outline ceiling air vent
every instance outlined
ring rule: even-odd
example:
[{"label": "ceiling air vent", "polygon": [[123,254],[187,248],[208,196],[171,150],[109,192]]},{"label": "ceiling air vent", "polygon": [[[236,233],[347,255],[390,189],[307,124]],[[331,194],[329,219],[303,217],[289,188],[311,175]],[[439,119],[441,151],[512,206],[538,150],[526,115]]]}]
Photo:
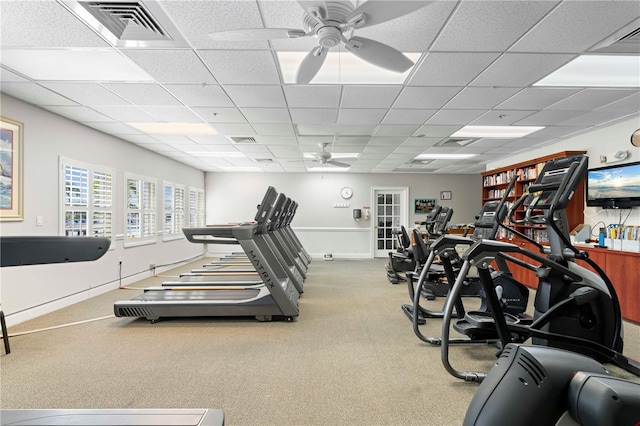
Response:
[{"label": "ceiling air vent", "polygon": [[116,1],[65,1],[64,4],[83,21],[115,46],[120,47],[189,47],[157,1],[150,1],[145,3],[138,1]]},{"label": "ceiling air vent", "polygon": [[421,160],[413,159],[407,164],[414,165],[418,165],[423,166],[430,163],[434,161],[435,160]]},{"label": "ceiling air vent", "polygon": [[462,147],[467,146],[479,140],[478,138],[448,138],[436,144],[435,146],[444,147]]},{"label": "ceiling air vent", "polygon": [[257,158],[254,160],[258,163],[273,163],[273,159],[271,158]]},{"label": "ceiling air vent", "polygon": [[633,54],[637,55],[640,50],[640,28],[639,26],[640,20],[637,19],[629,25],[626,26],[594,47],[590,52],[601,53]]},{"label": "ceiling air vent", "polygon": [[252,137],[229,137],[230,140],[234,143],[238,144],[257,143],[256,139]]}]

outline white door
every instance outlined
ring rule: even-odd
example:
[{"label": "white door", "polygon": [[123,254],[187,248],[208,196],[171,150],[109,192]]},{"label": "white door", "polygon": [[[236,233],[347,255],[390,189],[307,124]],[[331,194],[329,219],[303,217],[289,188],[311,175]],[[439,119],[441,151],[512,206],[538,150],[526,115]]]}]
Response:
[{"label": "white door", "polygon": [[388,257],[389,251],[395,250],[397,246],[397,240],[393,233],[394,230],[399,230],[401,225],[407,226],[408,219],[407,208],[407,188],[399,188],[389,189],[379,188],[374,190],[374,206],[373,210],[374,238],[374,257]]}]

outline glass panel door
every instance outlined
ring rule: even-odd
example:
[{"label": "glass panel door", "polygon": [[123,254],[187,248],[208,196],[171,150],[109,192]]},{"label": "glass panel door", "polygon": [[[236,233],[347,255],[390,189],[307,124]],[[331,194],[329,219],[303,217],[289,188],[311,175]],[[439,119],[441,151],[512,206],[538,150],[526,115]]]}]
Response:
[{"label": "glass panel door", "polygon": [[374,211],[375,217],[374,223],[376,236],[374,246],[374,257],[387,257],[389,252],[397,248],[397,240],[393,233],[394,230],[399,230],[405,215],[404,210],[403,199],[401,190],[375,190],[375,199],[376,202]]}]

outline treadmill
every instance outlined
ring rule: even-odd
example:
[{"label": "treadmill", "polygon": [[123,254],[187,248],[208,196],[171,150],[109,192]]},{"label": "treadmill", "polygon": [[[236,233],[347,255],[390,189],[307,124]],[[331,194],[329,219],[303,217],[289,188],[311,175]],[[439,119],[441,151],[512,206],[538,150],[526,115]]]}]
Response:
[{"label": "treadmill", "polygon": [[[278,236],[279,228],[282,224],[281,218],[284,212],[283,208],[290,199],[284,194],[279,194],[269,213],[266,218],[260,217],[260,213],[257,214],[255,219],[261,226],[256,236],[258,243],[264,246],[266,250],[273,253],[276,261],[283,265],[285,271],[299,292],[303,293],[303,282],[306,276],[306,267],[303,271],[296,261],[295,256],[291,251],[287,245],[282,243]],[[202,268],[192,270],[191,273],[182,274],[185,276],[192,277],[206,275],[218,276],[218,274],[223,275],[230,272],[247,273],[256,272],[255,268],[250,264],[247,266],[243,265],[225,264],[227,266],[219,266],[215,264],[210,266],[206,265]],[[191,229],[185,228],[183,231],[186,235],[192,233]]]},{"label": "treadmill", "polygon": [[258,285],[178,287],[166,288],[154,288],[133,299],[126,301],[119,301],[114,304],[114,312],[117,317],[144,317],[155,324],[160,318],[175,317],[219,317],[252,316],[261,321],[270,321],[277,317],[289,322],[299,315],[298,301],[299,293],[283,267],[263,239],[262,230],[266,218],[272,207],[270,200],[275,200],[277,192],[273,187],[269,187],[257,214],[258,223],[245,223],[237,225],[225,225],[200,228],[185,228],[185,235],[189,241],[201,243],[228,243],[234,240],[238,242],[254,266],[262,282]]},{"label": "treadmill", "polygon": [[[86,425],[115,426],[160,425],[191,426],[224,426],[224,412],[220,409],[0,409],[0,426],[28,425],[33,426],[58,425]],[[0,267],[10,267],[32,265],[92,261],[97,260],[106,253],[110,245],[110,239],[94,237],[40,236],[18,236],[14,237],[0,237]],[[6,327],[3,321],[2,331],[6,355],[10,353]]]}]

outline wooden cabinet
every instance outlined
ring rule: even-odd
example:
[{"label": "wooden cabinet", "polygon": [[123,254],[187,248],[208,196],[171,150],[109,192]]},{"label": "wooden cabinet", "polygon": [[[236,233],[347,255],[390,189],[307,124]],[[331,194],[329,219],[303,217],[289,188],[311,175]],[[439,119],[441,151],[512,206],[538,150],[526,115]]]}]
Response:
[{"label": "wooden cabinet", "polygon": [[[586,246],[579,248],[588,252],[591,259],[603,269],[613,284],[619,299],[623,318],[630,321],[640,324],[640,257],[640,253],[604,249]],[[482,202],[499,199],[503,196],[509,182],[517,175],[518,179],[512,194],[508,196],[508,202],[515,202],[526,190],[527,186],[535,180],[545,163],[553,159],[585,154],[585,151],[566,151],[489,171],[483,172]],[[580,184],[566,210],[570,230],[584,222],[585,195],[584,190],[584,184]],[[509,262],[510,269],[515,279],[531,288],[536,289],[538,282],[535,272]],[[517,224],[512,226],[519,232],[543,244],[547,241],[545,227]],[[538,253],[538,248],[533,244],[515,235],[502,232],[498,239],[510,242],[530,251]],[[524,219],[524,209],[515,212],[515,218],[519,220]],[[513,256],[532,264],[532,260],[519,255]],[[577,261],[582,265],[588,267],[585,262]]]}]

